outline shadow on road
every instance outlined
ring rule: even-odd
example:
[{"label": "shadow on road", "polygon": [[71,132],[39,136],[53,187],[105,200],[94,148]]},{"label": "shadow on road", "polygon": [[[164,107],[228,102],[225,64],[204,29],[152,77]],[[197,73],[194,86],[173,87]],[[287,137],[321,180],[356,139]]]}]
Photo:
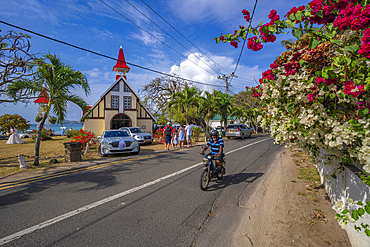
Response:
[{"label": "shadow on road", "polygon": [[215,178],[212,179],[208,188],[207,187],[207,191],[215,191],[220,190],[226,187],[227,186],[239,184],[244,182],[248,183],[252,183],[256,180],[264,175],[264,173],[238,173],[240,174],[235,174],[225,175],[222,180],[218,180]]}]

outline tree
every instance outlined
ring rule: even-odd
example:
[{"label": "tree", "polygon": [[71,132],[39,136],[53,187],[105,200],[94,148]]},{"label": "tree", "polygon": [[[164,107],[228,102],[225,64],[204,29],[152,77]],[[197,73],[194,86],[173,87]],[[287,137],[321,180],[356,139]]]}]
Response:
[{"label": "tree", "polygon": [[17,114],[5,114],[0,116],[0,132],[9,132],[11,126],[15,127],[17,130],[21,132],[26,130],[30,128],[30,126],[29,121],[28,121],[21,116]]},{"label": "tree", "polygon": [[185,87],[185,89],[180,92],[179,92],[172,94],[170,102],[168,104],[168,108],[174,107],[178,110],[176,111],[184,112],[185,110],[185,114],[186,122],[188,122],[189,116],[189,109],[193,107],[194,106],[198,106],[198,97],[200,94],[199,88],[195,87]]},{"label": "tree", "polygon": [[[262,110],[263,101],[258,97],[254,97],[253,95],[253,91],[248,87],[247,86],[246,90],[234,95],[235,101],[235,106],[239,108],[244,109],[245,116],[244,117],[244,121],[247,121],[254,129],[257,133],[258,120],[257,122],[258,115],[260,115],[260,111]],[[238,117],[239,113],[235,112],[234,116]]]},{"label": "tree", "polygon": [[175,93],[180,92],[186,87],[193,85],[191,83],[185,80],[179,78],[174,75],[172,76],[166,76],[161,78],[157,78],[153,80],[149,83],[143,86],[143,89],[138,92],[144,97],[143,103],[147,105],[154,116],[160,119],[171,119],[171,116],[168,116],[168,112],[167,103],[171,100],[171,96]]},{"label": "tree", "polygon": [[227,113],[232,112],[232,107],[234,99],[233,97],[227,94],[222,93],[221,91],[215,91],[217,90],[214,91],[216,104],[216,109],[220,115],[221,117],[220,121],[224,123],[225,130],[227,126],[227,118],[226,120]]},{"label": "tree", "polygon": [[57,123],[61,123],[64,121],[67,111],[67,106],[69,102],[76,104],[83,110],[87,108],[87,103],[80,97],[71,93],[71,89],[78,87],[82,88],[86,95],[90,94],[90,89],[86,77],[79,71],[72,69],[72,67],[61,62],[61,60],[55,55],[48,54],[43,57],[51,63],[43,61],[39,63],[38,71],[34,79],[26,79],[14,81],[9,87],[9,93],[17,102],[17,92],[21,91],[34,96],[42,94],[49,99],[45,107],[45,110],[39,125],[38,134],[35,145],[35,156],[34,165],[39,165],[39,152],[41,133],[44,124],[51,110],[57,117]]},{"label": "tree", "polygon": [[31,96],[22,91],[17,92],[17,93],[14,97],[10,97],[8,93],[8,86],[13,82],[24,78],[33,76],[36,72],[33,67],[38,63],[38,58],[33,54],[29,53],[30,48],[31,46],[29,41],[30,37],[26,34],[19,33],[19,34],[13,31],[8,31],[8,32],[0,36],[0,103],[12,103],[16,101],[28,102]]}]

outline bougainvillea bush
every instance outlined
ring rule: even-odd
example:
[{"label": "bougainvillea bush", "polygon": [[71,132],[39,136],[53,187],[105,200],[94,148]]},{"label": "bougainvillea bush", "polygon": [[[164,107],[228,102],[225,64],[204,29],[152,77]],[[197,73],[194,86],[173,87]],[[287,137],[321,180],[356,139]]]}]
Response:
[{"label": "bougainvillea bush", "polygon": [[[47,130],[47,129],[43,127],[41,133],[41,140],[43,141],[47,140],[51,140],[52,139],[51,134],[52,136],[52,131],[51,129]],[[33,129],[31,132],[32,139],[36,141],[37,135],[38,134],[36,129]]]},{"label": "bougainvillea bush", "polygon": [[71,142],[80,142],[82,145],[82,149],[83,151],[86,147],[89,142],[89,144],[90,146],[97,143],[92,139],[94,138],[94,134],[93,132],[85,131],[81,129],[80,130],[78,135],[72,137],[73,141],[72,139]]},{"label": "bougainvillea bush", "polygon": [[165,141],[164,132],[163,128],[158,129],[155,133],[154,137],[154,141],[160,143],[160,144],[164,144]]},{"label": "bougainvillea bush", "polygon": [[[254,88],[254,96],[263,98],[268,112],[259,118],[264,126],[269,125],[276,143],[287,145],[295,143],[310,153],[313,157],[331,166],[343,166],[351,163],[355,160],[359,160],[366,172],[370,172],[370,99],[369,95],[370,79],[370,6],[368,0],[333,0],[329,1],[321,0],[313,0],[307,6],[293,7],[282,19],[275,10],[271,10],[268,23],[261,23],[255,27],[247,28],[242,26],[232,34],[228,34],[215,38],[216,42],[230,42],[233,47],[238,48],[236,43],[245,40],[249,49],[259,51],[267,43],[276,41],[276,35],[290,32],[297,39],[294,44],[286,45],[287,50],[271,63],[270,68],[262,74],[258,87]],[[251,19],[248,11],[242,10],[247,22]],[[247,33],[255,35],[247,39]]]}]

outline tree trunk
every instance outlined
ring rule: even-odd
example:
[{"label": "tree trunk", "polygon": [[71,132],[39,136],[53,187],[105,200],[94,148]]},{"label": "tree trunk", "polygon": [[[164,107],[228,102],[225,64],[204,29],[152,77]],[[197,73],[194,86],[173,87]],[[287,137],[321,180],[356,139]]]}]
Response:
[{"label": "tree trunk", "polygon": [[40,147],[41,135],[43,127],[44,124],[47,118],[48,114],[46,113],[44,113],[44,115],[41,121],[40,122],[38,130],[38,133],[36,139],[35,146],[34,157],[35,155],[34,164],[36,166],[40,165],[39,164],[39,151]]}]

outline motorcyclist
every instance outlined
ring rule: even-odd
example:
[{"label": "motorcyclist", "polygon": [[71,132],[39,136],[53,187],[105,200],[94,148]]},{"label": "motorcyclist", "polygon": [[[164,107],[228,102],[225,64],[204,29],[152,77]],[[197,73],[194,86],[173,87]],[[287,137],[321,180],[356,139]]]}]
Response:
[{"label": "motorcyclist", "polygon": [[224,146],[224,142],[222,138],[220,137],[218,137],[218,131],[216,130],[212,130],[210,133],[211,137],[204,148],[200,154],[202,154],[203,156],[204,152],[209,148],[207,147],[211,147],[211,155],[215,155],[216,157],[215,162],[216,160],[216,164],[220,166],[222,169],[222,173],[225,174],[225,169],[223,163],[223,159],[224,155],[223,150]]}]

